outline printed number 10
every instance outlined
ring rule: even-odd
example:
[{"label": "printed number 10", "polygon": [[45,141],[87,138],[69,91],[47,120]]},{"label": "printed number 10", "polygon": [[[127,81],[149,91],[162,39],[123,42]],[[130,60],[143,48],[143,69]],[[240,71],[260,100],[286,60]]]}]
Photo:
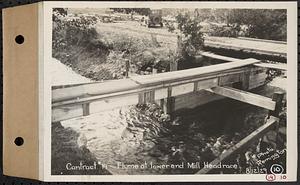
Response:
[{"label": "printed number 10", "polygon": [[283,180],[287,179],[287,176],[286,175],[282,175],[281,174],[280,179]]}]

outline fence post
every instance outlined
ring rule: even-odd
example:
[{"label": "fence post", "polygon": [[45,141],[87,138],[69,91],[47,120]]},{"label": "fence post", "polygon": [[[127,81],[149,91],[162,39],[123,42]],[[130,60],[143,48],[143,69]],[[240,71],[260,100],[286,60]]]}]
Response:
[{"label": "fence post", "polygon": [[125,63],[126,72],[125,75],[127,79],[129,75],[130,64],[128,59],[127,60],[126,58]]},{"label": "fence post", "polygon": [[275,110],[273,111],[269,111],[269,116],[279,117],[279,114],[282,109],[282,103],[284,95],[284,92],[275,92],[273,95],[273,96],[272,100],[276,102],[275,106]]},{"label": "fence post", "polygon": [[[279,118],[280,111],[282,110],[282,103],[284,95],[284,92],[275,92],[273,95],[272,100],[276,103],[275,105],[275,109],[273,111],[269,111],[267,119],[269,119],[270,116],[273,116]],[[275,128],[274,129],[276,134],[275,138],[276,136],[275,143],[275,149],[277,149],[278,138],[279,126],[279,120],[276,124]]]},{"label": "fence post", "polygon": [[83,112],[83,116],[88,116],[90,113],[90,108],[89,103],[84,103],[86,104],[82,104]]},{"label": "fence post", "polygon": [[178,67],[178,61],[176,60],[172,60],[170,63],[170,71],[177,71]]},{"label": "fence post", "polygon": [[153,67],[152,70],[152,74],[157,74],[157,69]]},{"label": "fence post", "polygon": [[145,92],[142,92],[138,94],[139,99],[138,102],[139,105],[144,105],[146,103],[145,100]]}]

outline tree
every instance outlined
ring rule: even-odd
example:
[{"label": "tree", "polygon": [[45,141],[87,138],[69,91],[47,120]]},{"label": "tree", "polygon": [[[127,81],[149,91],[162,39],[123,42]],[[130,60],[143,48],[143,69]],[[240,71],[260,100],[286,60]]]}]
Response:
[{"label": "tree", "polygon": [[151,12],[150,8],[109,8],[115,12],[126,13],[126,14],[135,13],[133,12],[137,13],[141,15],[148,16],[150,13]]},{"label": "tree", "polygon": [[185,58],[189,56],[194,56],[198,50],[202,49],[202,48],[204,44],[204,39],[203,34],[201,30],[200,20],[192,17],[188,14],[184,14],[184,15],[180,13],[176,17],[176,19],[178,23],[178,28],[181,32],[183,36],[181,46],[182,44],[182,57]]},{"label": "tree", "polygon": [[[286,34],[287,28],[287,13],[285,9],[198,9],[197,11],[198,19],[202,21],[207,21],[217,23],[226,24],[226,26],[217,26],[213,35],[222,36],[232,36],[236,35],[231,33],[243,31],[243,35],[247,37],[251,37],[255,38],[275,40],[281,40],[285,41],[287,36]],[[241,29],[242,27],[247,29],[243,30]]]},{"label": "tree", "polygon": [[[185,69],[193,67],[196,59],[195,56],[196,55],[198,51],[202,49],[204,44],[204,37],[202,31],[201,33],[200,19],[195,18],[195,16],[193,16],[189,13],[185,13],[185,14],[180,13],[176,16],[176,20],[178,24],[178,28],[182,34],[178,36],[178,50],[177,54],[178,64],[178,69]],[[194,12],[193,15],[195,15]]]},{"label": "tree", "polygon": [[275,9],[277,10],[269,9],[234,9],[230,10],[226,10],[223,12],[227,12],[228,16],[227,19],[227,23],[231,25],[247,25],[248,29],[245,36],[263,39],[280,40],[286,40],[287,21],[286,10],[282,9]]}]

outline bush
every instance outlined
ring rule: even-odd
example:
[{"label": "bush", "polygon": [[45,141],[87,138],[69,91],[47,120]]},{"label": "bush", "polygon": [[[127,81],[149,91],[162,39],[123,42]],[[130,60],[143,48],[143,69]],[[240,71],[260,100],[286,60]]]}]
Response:
[{"label": "bush", "polygon": [[287,26],[287,13],[285,9],[233,9],[229,10],[225,9],[220,9],[220,11],[223,11],[224,15],[227,15],[225,20],[226,20],[227,25],[233,25],[246,26],[247,28],[245,35],[246,37],[250,37],[262,39],[279,40],[286,41],[287,33],[286,34]]},{"label": "bush", "polygon": [[165,25],[167,28],[169,32],[173,33],[175,30],[176,29],[173,23],[171,22],[166,22]]},{"label": "bush", "polygon": [[201,30],[202,26],[200,26],[200,19],[194,18],[192,18],[189,14],[185,13],[187,14],[179,14],[176,16],[176,20],[178,24],[178,28],[182,34],[178,36],[178,48],[177,52],[178,68],[179,70],[184,69],[195,67],[195,63],[198,67],[203,65],[201,63],[196,64],[195,62],[196,60],[195,55],[196,55],[198,51],[202,49],[204,45],[204,36]]},{"label": "bush", "polygon": [[53,53],[55,53],[55,51],[65,51],[68,47],[72,47],[73,45],[77,45],[80,43],[87,43],[91,41],[92,40],[97,38],[97,34],[96,30],[94,26],[97,22],[97,18],[93,17],[82,16],[78,17],[67,17],[59,11],[55,9],[54,8],[53,17],[53,30],[52,34],[53,36],[52,43],[52,47],[54,51]]},{"label": "bush", "polygon": [[240,30],[239,29],[238,27],[230,26],[221,26],[211,25],[211,27],[212,33],[211,31],[209,35],[211,36],[228,37],[236,37],[241,35],[238,35]]},{"label": "bush", "polygon": [[187,14],[179,14],[175,17],[178,23],[178,28],[181,32],[183,36],[180,40],[181,44],[181,54],[183,58],[188,58],[186,57],[194,56],[198,50],[202,49],[202,48],[204,44],[204,39],[202,31],[201,33],[201,28],[199,19],[196,19],[192,18]]},{"label": "bush", "polygon": [[[227,9],[220,8],[216,9],[200,9],[196,10],[198,18],[202,21],[212,22],[222,24],[226,24],[228,28],[223,27],[219,28],[211,34],[217,36],[221,35],[230,36],[234,36],[230,30],[238,30],[238,35],[243,36],[255,38],[286,41],[287,33],[287,13],[286,9]],[[242,30],[242,27],[247,28]]]}]

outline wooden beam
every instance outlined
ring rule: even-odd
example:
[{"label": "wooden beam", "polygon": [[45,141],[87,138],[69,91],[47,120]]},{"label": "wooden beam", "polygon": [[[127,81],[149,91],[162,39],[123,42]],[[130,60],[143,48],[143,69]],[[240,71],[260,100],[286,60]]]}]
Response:
[{"label": "wooden beam", "polygon": [[[141,83],[136,82],[130,79],[116,80],[100,83],[83,85],[79,86],[52,90],[52,107],[56,107],[61,106],[75,104],[83,104],[83,103],[96,101],[102,99],[111,98],[117,96],[126,96],[130,94],[135,94],[147,91],[161,89],[169,87],[188,83],[193,82],[199,82],[201,87],[201,81],[205,81],[211,79],[215,79],[219,77],[224,76],[232,75],[245,72],[248,68],[243,68],[229,69],[221,72],[221,71],[216,70],[215,73],[203,73],[203,71],[198,68],[198,73],[202,75],[190,77],[187,70],[185,75],[189,78],[172,78],[173,81],[161,80],[154,84],[149,85],[145,85]],[[170,72],[168,73],[173,73],[182,72],[186,70]],[[147,75],[146,75],[148,79],[156,75]],[[169,74],[169,75],[173,77],[173,74]],[[251,63],[255,61],[249,61]],[[208,86],[203,88],[209,88]],[[156,74],[157,75],[161,74]]]},{"label": "wooden beam", "polygon": [[272,116],[278,117],[280,112],[282,111],[282,104],[283,98],[285,93],[283,92],[275,92],[273,95],[272,100],[276,103],[275,108],[274,110],[269,112],[269,115]]},{"label": "wooden beam", "polygon": [[178,60],[171,60],[170,65],[169,63],[170,67],[170,71],[177,71],[178,67]]},{"label": "wooden beam", "polygon": [[260,48],[240,46],[236,44],[213,41],[210,41],[206,40],[205,43],[205,47],[220,48],[230,50],[240,51],[257,54],[273,56],[277,56],[286,58],[287,57],[287,53],[284,51],[275,51],[270,49],[266,49]]},{"label": "wooden beam", "polygon": [[276,64],[266,63],[258,63],[253,65],[256,65],[254,66],[260,67],[274,69],[283,70],[287,70],[287,64],[280,63]]},{"label": "wooden beam", "polygon": [[52,102],[58,102],[62,101],[75,99],[79,98],[92,96],[97,95],[109,94],[112,93],[128,91],[133,89],[137,89],[141,86],[140,85],[130,79],[123,79],[119,80],[111,80],[103,82],[99,82],[90,84],[86,84],[70,87],[52,90]]},{"label": "wooden beam", "polygon": [[[236,62],[241,61],[244,59],[240,59],[229,57],[224,56],[215,54],[210,52],[201,52],[200,55],[203,56],[210,58],[221,60],[231,62]],[[198,57],[197,55],[196,58]]]},{"label": "wooden beam", "polygon": [[74,118],[84,116],[83,113],[83,106],[81,105],[67,105],[67,106],[55,108],[56,109],[52,109],[52,119],[51,117],[52,122],[57,122]]},{"label": "wooden beam", "polygon": [[[165,74],[148,75],[140,81],[138,80],[127,79],[103,82],[99,83],[87,84],[52,90],[52,120],[57,121],[82,116],[82,114],[88,115],[104,109],[126,105],[138,104],[138,99],[140,103],[145,103],[144,92],[152,92],[151,97],[152,100],[156,100],[170,98],[171,102],[166,100],[166,105],[170,102],[174,103],[174,99],[169,97],[218,86],[220,78],[230,80],[229,76],[239,76],[250,70],[246,65],[252,65],[258,61],[250,59],[240,62],[233,62],[225,64],[198,68],[190,70],[185,70],[172,72]],[[167,89],[174,89],[173,93],[169,94]],[[89,104],[89,107],[83,107],[83,104]],[[171,110],[173,105],[171,106],[165,106]],[[150,80],[145,83],[146,78]],[[154,76],[154,85],[152,82]],[[162,78],[159,80],[157,76]]]},{"label": "wooden beam", "polygon": [[[226,159],[230,156],[242,150],[244,147],[249,146],[249,144],[262,136],[273,128],[279,120],[278,118],[271,116],[267,121],[267,123],[263,125],[249,135],[243,139],[238,143],[232,147],[224,153],[223,153],[209,164],[210,165],[217,165],[221,162]],[[201,170],[196,173],[197,174],[206,174],[215,168],[202,168]]]},{"label": "wooden beam", "polygon": [[88,116],[90,113],[90,104],[88,103],[82,105],[83,112],[83,116]]},{"label": "wooden beam", "polygon": [[[200,55],[210,58],[221,60],[229,62],[233,62],[242,61],[242,59],[240,59],[229,57],[224,56],[215,54],[210,52],[201,52]],[[283,70],[287,70],[287,64],[279,63],[275,64],[269,63],[265,63],[259,62],[261,63],[257,63],[253,64],[254,66],[266,68],[276,69]]]},{"label": "wooden beam", "polygon": [[[229,75],[233,73],[242,73],[245,69],[241,68],[258,62],[260,62],[254,59],[250,59],[234,63],[227,64],[221,64],[184,70],[150,75],[140,76],[132,76],[131,79],[112,80],[108,81],[81,85],[58,89],[52,90],[52,103],[75,99],[84,97],[95,96],[100,96],[106,94],[113,94],[119,92],[125,92],[125,91],[138,93],[144,91],[160,88],[171,85],[173,86],[202,80],[203,79],[215,78],[219,75]],[[125,93],[119,93],[122,94],[127,94]]]},{"label": "wooden beam", "polygon": [[135,82],[144,86],[150,86],[156,84],[169,83],[173,81],[177,82],[178,81],[197,78],[201,77],[208,76],[215,74],[221,74],[229,70],[236,68],[240,68],[255,64],[256,63],[260,62],[261,61],[251,58],[247,59],[246,59],[228,63],[224,63],[215,65],[208,66],[189,69],[177,71],[162,73],[151,75],[132,76],[131,79],[135,81]]},{"label": "wooden beam", "polygon": [[246,40],[253,41],[264,42],[269,43],[282,44],[286,45],[288,43],[285,41],[281,41],[273,40],[261,39],[246,37],[237,37],[237,39]]},{"label": "wooden beam", "polygon": [[270,98],[269,98],[259,95],[251,93],[237,89],[229,87],[223,87],[217,86],[219,87],[214,87],[210,89],[208,89],[206,90],[214,93],[220,95],[237,100],[243,102],[254,105],[271,110],[275,110],[275,105],[276,103]]}]

